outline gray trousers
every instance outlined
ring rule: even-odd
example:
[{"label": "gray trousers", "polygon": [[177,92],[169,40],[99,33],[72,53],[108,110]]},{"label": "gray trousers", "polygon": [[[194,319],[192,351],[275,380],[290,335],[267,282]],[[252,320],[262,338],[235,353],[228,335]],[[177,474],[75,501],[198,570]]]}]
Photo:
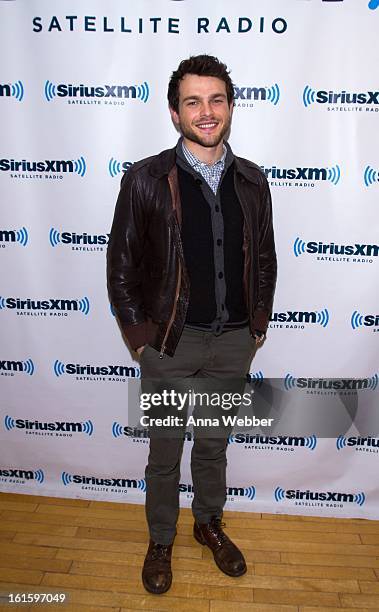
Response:
[{"label": "gray trousers", "polygon": [[[156,379],[184,378],[194,376],[221,379],[245,377],[255,350],[255,343],[247,328],[226,332],[218,336],[211,333],[185,328],[173,358],[166,355],[159,360],[159,353],[149,346],[144,349],[140,358],[141,377]],[[167,545],[173,542],[176,532],[176,527],[179,511],[179,496],[180,464],[183,447],[183,437],[151,437],[148,463],[145,471],[146,487],[146,514],[150,535],[155,542]],[[194,492],[192,509],[195,520],[199,523],[208,523],[213,515],[221,518],[226,499],[226,459],[227,437],[217,438],[202,438],[195,435],[191,457],[191,469]]]}]

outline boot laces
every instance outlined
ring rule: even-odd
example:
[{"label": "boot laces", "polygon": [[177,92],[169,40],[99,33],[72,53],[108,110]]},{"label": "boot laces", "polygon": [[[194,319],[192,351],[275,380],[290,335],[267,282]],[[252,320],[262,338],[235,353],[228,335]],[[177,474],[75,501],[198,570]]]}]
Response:
[{"label": "boot laces", "polygon": [[164,559],[166,558],[168,552],[169,546],[156,543],[153,548],[151,556],[151,560]]},{"label": "boot laces", "polygon": [[209,527],[212,533],[216,537],[219,544],[220,545],[222,545],[225,541],[229,540],[228,539],[227,535],[223,532],[222,528],[226,526],[225,522],[222,522],[220,518],[215,518],[211,520]]}]

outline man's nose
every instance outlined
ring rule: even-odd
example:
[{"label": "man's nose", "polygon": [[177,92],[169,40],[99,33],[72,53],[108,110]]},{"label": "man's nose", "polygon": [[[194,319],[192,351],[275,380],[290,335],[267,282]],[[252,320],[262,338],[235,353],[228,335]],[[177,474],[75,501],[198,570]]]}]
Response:
[{"label": "man's nose", "polygon": [[212,114],[212,110],[210,102],[206,101],[203,101],[201,109],[201,114],[207,116],[211,115]]}]

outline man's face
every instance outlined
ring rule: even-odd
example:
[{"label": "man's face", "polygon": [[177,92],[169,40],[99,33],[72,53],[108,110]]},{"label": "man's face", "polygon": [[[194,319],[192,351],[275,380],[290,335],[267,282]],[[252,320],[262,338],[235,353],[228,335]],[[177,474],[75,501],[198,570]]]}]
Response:
[{"label": "man's face", "polygon": [[213,77],[188,74],[181,80],[179,87],[179,106],[178,113],[170,108],[170,112],[173,120],[185,138],[204,147],[216,147],[223,139],[230,127],[232,114],[233,104],[228,105],[225,82],[220,79]]}]

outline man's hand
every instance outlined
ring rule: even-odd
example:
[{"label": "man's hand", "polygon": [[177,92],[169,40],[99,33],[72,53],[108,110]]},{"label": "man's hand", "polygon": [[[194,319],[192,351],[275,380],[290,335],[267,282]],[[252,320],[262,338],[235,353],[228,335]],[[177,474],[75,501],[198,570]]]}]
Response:
[{"label": "man's hand", "polygon": [[144,349],[145,349],[146,345],[144,345],[136,349],[137,354],[140,356]]},{"label": "man's hand", "polygon": [[257,348],[258,347],[262,345],[264,341],[266,336],[265,333],[255,330],[254,337],[256,344]]}]

